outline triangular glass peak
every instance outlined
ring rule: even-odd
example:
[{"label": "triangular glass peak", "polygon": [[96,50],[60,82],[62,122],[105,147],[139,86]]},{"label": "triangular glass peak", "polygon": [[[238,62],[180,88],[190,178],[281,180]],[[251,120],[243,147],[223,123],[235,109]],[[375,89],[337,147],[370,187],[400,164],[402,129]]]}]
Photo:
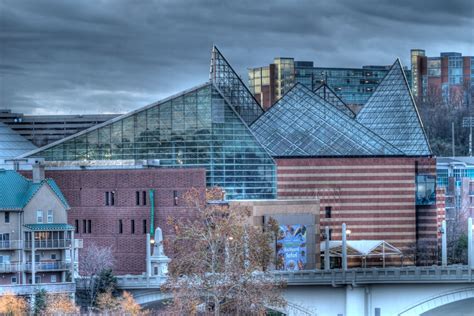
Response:
[{"label": "triangular glass peak", "polygon": [[214,45],[211,55],[211,60],[210,79],[220,91],[223,95],[229,101],[236,111],[248,125],[255,121],[263,112],[263,110],[241,79],[236,73],[218,49]]},{"label": "triangular glass peak", "polygon": [[409,156],[428,156],[432,154],[425,132],[414,101],[409,89],[406,78],[399,60],[397,59],[387,74],[358,114],[356,119]]},{"label": "triangular glass peak", "polygon": [[297,84],[253,124],[251,128],[259,141],[265,146],[272,156],[277,157],[360,156],[367,156],[404,155],[400,151],[367,128],[332,105],[316,95],[309,89],[301,84]]},{"label": "triangular glass peak", "polygon": [[338,109],[347,115],[352,118],[355,118],[355,114],[345,103],[327,84],[323,83],[318,87],[314,90],[314,93],[325,100],[326,101],[332,104]]},{"label": "triangular glass peak", "polygon": [[207,186],[218,186],[224,188],[228,199],[263,199],[276,198],[276,169],[275,162],[258,142],[250,131],[212,83],[209,83],[174,97],[122,116],[64,140],[30,154],[29,157],[43,157],[48,161],[78,161],[113,160],[117,161],[159,159],[159,166],[168,167],[200,167],[206,169]]}]

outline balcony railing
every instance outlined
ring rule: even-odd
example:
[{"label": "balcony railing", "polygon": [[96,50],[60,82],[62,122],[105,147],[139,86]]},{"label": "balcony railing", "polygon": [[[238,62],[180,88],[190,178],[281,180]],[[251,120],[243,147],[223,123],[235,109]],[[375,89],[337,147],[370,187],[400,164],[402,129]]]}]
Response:
[{"label": "balcony railing", "polygon": [[19,249],[23,248],[23,241],[21,240],[2,240],[4,241],[0,241],[0,250],[9,249]]},{"label": "balcony railing", "polygon": [[[44,271],[63,270],[67,270],[71,268],[71,263],[67,262],[41,262],[39,263],[35,263],[35,271]],[[25,271],[31,271],[32,269],[32,265],[31,263],[27,263],[26,265],[25,263]]]},{"label": "balcony railing", "polygon": [[[63,248],[67,248],[71,247],[72,241],[72,239],[60,239],[58,240],[36,240],[34,241],[34,245],[35,249],[48,249]],[[31,249],[32,247],[32,240],[28,240],[24,242],[25,244],[25,248],[27,249]]]},{"label": "balcony railing", "polygon": [[23,264],[19,263],[1,263],[0,266],[0,273],[13,273],[23,271]]},{"label": "balcony railing", "polygon": [[74,293],[76,289],[75,283],[71,282],[66,282],[64,283],[44,283],[32,285],[32,284],[5,285],[0,286],[0,296],[6,293],[12,293],[16,295],[28,295],[36,293],[38,290],[43,289],[48,293]]}]

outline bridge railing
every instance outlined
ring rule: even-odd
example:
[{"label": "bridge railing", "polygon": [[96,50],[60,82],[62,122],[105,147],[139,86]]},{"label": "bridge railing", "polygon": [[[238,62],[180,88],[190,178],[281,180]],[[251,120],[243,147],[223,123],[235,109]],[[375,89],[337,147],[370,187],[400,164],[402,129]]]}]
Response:
[{"label": "bridge railing", "polygon": [[438,266],[426,267],[414,267],[372,268],[361,268],[349,269],[345,271],[341,269],[323,270],[285,271],[275,271],[274,274],[277,279],[285,281],[290,285],[307,284],[321,285],[334,284],[348,284],[357,283],[361,284],[376,283],[449,283],[457,283],[474,282],[473,275],[474,271],[467,266],[456,266],[442,267]]}]

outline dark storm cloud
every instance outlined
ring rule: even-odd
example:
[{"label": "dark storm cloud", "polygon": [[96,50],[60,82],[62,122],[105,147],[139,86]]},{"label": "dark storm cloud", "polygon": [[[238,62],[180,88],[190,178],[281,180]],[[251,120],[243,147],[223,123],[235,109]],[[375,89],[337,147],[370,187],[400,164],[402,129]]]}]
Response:
[{"label": "dark storm cloud", "polygon": [[437,55],[441,51],[458,51],[474,56],[474,6],[471,0],[459,1],[368,0],[364,1],[224,1],[220,0],[194,1],[109,1],[105,0],[77,1],[34,1],[2,0],[0,6],[0,107],[28,113],[58,113],[125,112],[205,81],[208,77],[211,44],[217,44],[237,71],[246,79],[246,68],[270,63],[274,56],[292,56],[301,60],[313,60],[320,66],[360,66],[366,64],[390,64],[398,56],[407,64],[410,48],[425,48],[430,55]]}]

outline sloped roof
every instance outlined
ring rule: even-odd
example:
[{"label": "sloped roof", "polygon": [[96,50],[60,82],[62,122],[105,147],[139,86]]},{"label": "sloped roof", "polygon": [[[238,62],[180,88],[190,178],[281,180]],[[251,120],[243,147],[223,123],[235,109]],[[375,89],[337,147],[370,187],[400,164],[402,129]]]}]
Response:
[{"label": "sloped roof", "polygon": [[326,83],[324,83],[320,85],[320,86],[313,90],[315,94],[322,98],[326,101],[332,104],[338,109],[347,115],[352,118],[356,118],[356,115],[345,103]]},{"label": "sloped roof", "polygon": [[6,170],[0,169],[0,192],[0,209],[9,210],[22,210],[29,202],[43,185],[48,185],[61,201],[64,206],[69,210],[69,206],[64,196],[53,179],[46,179],[38,183],[33,183],[33,181],[24,177],[15,171],[11,170]]},{"label": "sloped roof", "polygon": [[[362,257],[373,256],[396,255],[401,255],[402,253],[399,249],[387,242],[383,240],[347,240],[347,251],[348,257]],[[339,256],[342,252],[342,241],[338,240],[333,241],[329,241],[329,249],[333,256]],[[320,249],[322,255],[325,250],[325,242],[321,242]]]},{"label": "sloped roof", "polygon": [[250,127],[260,142],[274,157],[302,157],[335,156],[383,156],[388,155],[401,156],[403,153],[361,124],[338,109],[332,104],[324,100],[302,84],[297,84],[266,112],[257,119]]},{"label": "sloped roof", "polygon": [[14,158],[22,154],[30,151],[36,148],[32,143],[25,138],[14,131],[5,124],[0,122],[0,159],[9,159]]},{"label": "sloped roof", "polygon": [[399,59],[397,59],[385,77],[379,84],[374,92],[358,114],[356,118],[358,122],[362,123],[373,131],[409,156],[428,156],[432,154],[423,126]]},{"label": "sloped roof", "polygon": [[59,231],[70,230],[74,230],[74,226],[68,224],[62,223],[45,223],[43,224],[25,224],[24,226],[28,229],[32,231]]}]

